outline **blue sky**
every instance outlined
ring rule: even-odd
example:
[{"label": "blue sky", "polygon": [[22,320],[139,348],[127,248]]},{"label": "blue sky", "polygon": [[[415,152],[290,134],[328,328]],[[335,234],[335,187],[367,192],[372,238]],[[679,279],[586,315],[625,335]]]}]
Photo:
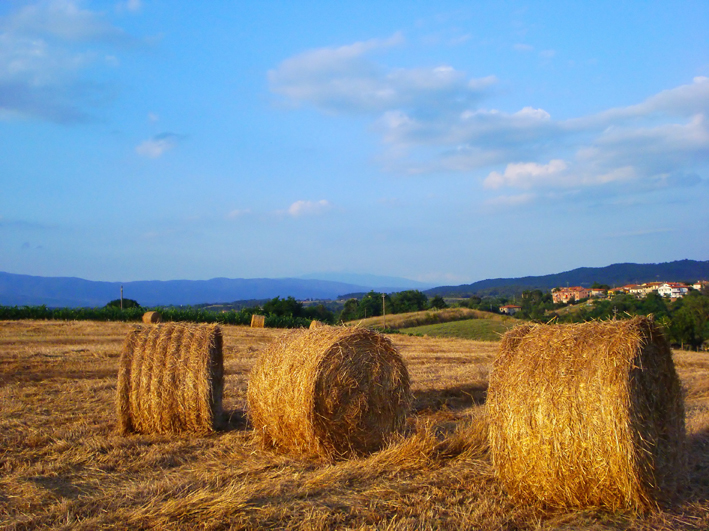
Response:
[{"label": "blue sky", "polygon": [[709,4],[705,2],[468,2],[300,2],[7,0],[0,3],[0,266],[2,272],[118,281],[299,276],[316,272],[343,272],[397,276],[438,284],[460,284],[487,278],[547,274],[583,266],[709,258]]}]

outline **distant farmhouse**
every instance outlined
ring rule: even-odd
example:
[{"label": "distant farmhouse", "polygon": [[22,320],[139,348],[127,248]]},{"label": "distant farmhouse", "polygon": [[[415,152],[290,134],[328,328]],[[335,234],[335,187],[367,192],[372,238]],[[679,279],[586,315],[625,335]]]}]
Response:
[{"label": "distant farmhouse", "polygon": [[552,296],[554,303],[567,303],[571,301],[577,301],[588,298],[602,298],[611,297],[617,294],[629,294],[639,298],[644,298],[651,293],[655,293],[663,297],[669,298],[673,300],[684,297],[691,288],[698,290],[703,289],[709,285],[709,281],[704,280],[700,280],[691,286],[683,283],[671,282],[650,282],[642,284],[632,284],[609,289],[598,289],[584,288],[579,286],[569,287],[559,287],[551,290]]},{"label": "distant farmhouse", "polygon": [[499,312],[503,314],[512,315],[514,315],[522,309],[522,307],[517,305],[507,305],[499,307]]},{"label": "distant farmhouse", "polygon": [[577,301],[591,296],[591,289],[578,286],[573,287],[557,288],[552,289],[552,297],[554,303],[567,303],[572,300]]}]

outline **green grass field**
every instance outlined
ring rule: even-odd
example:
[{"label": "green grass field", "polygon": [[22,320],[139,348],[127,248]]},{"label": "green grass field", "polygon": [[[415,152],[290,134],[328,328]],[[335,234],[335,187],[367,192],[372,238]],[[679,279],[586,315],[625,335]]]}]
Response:
[{"label": "green grass field", "polygon": [[482,341],[498,341],[505,332],[521,322],[514,319],[505,320],[491,319],[467,319],[469,320],[456,321],[444,323],[407,328],[404,332],[421,336],[426,335],[434,337],[452,337],[477,340]]}]

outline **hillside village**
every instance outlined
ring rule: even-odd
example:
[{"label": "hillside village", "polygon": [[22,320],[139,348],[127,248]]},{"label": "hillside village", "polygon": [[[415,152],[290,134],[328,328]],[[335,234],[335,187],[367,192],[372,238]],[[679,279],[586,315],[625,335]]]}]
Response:
[{"label": "hillside village", "polygon": [[608,287],[599,287],[585,288],[580,286],[566,287],[558,287],[551,290],[554,303],[567,303],[571,301],[579,301],[583,299],[594,298],[607,298],[622,294],[627,294],[632,295],[638,298],[644,298],[651,293],[655,293],[663,297],[668,298],[673,301],[686,295],[692,289],[699,291],[709,285],[709,281],[704,280],[700,280],[691,285],[678,282],[651,282],[640,284],[631,284],[619,287],[610,288]]}]

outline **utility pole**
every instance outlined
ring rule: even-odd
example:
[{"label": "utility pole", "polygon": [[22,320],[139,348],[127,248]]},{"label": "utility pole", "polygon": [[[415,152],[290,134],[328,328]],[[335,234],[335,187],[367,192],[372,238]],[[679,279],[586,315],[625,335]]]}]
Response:
[{"label": "utility pole", "polygon": [[120,297],[120,308],[122,311],[123,307],[123,287],[121,284],[120,292],[121,296]]},{"label": "utility pole", "polygon": [[386,320],[385,301],[385,295],[386,294],[382,293],[382,299],[383,317],[384,318],[383,321],[384,329],[386,329]]}]

